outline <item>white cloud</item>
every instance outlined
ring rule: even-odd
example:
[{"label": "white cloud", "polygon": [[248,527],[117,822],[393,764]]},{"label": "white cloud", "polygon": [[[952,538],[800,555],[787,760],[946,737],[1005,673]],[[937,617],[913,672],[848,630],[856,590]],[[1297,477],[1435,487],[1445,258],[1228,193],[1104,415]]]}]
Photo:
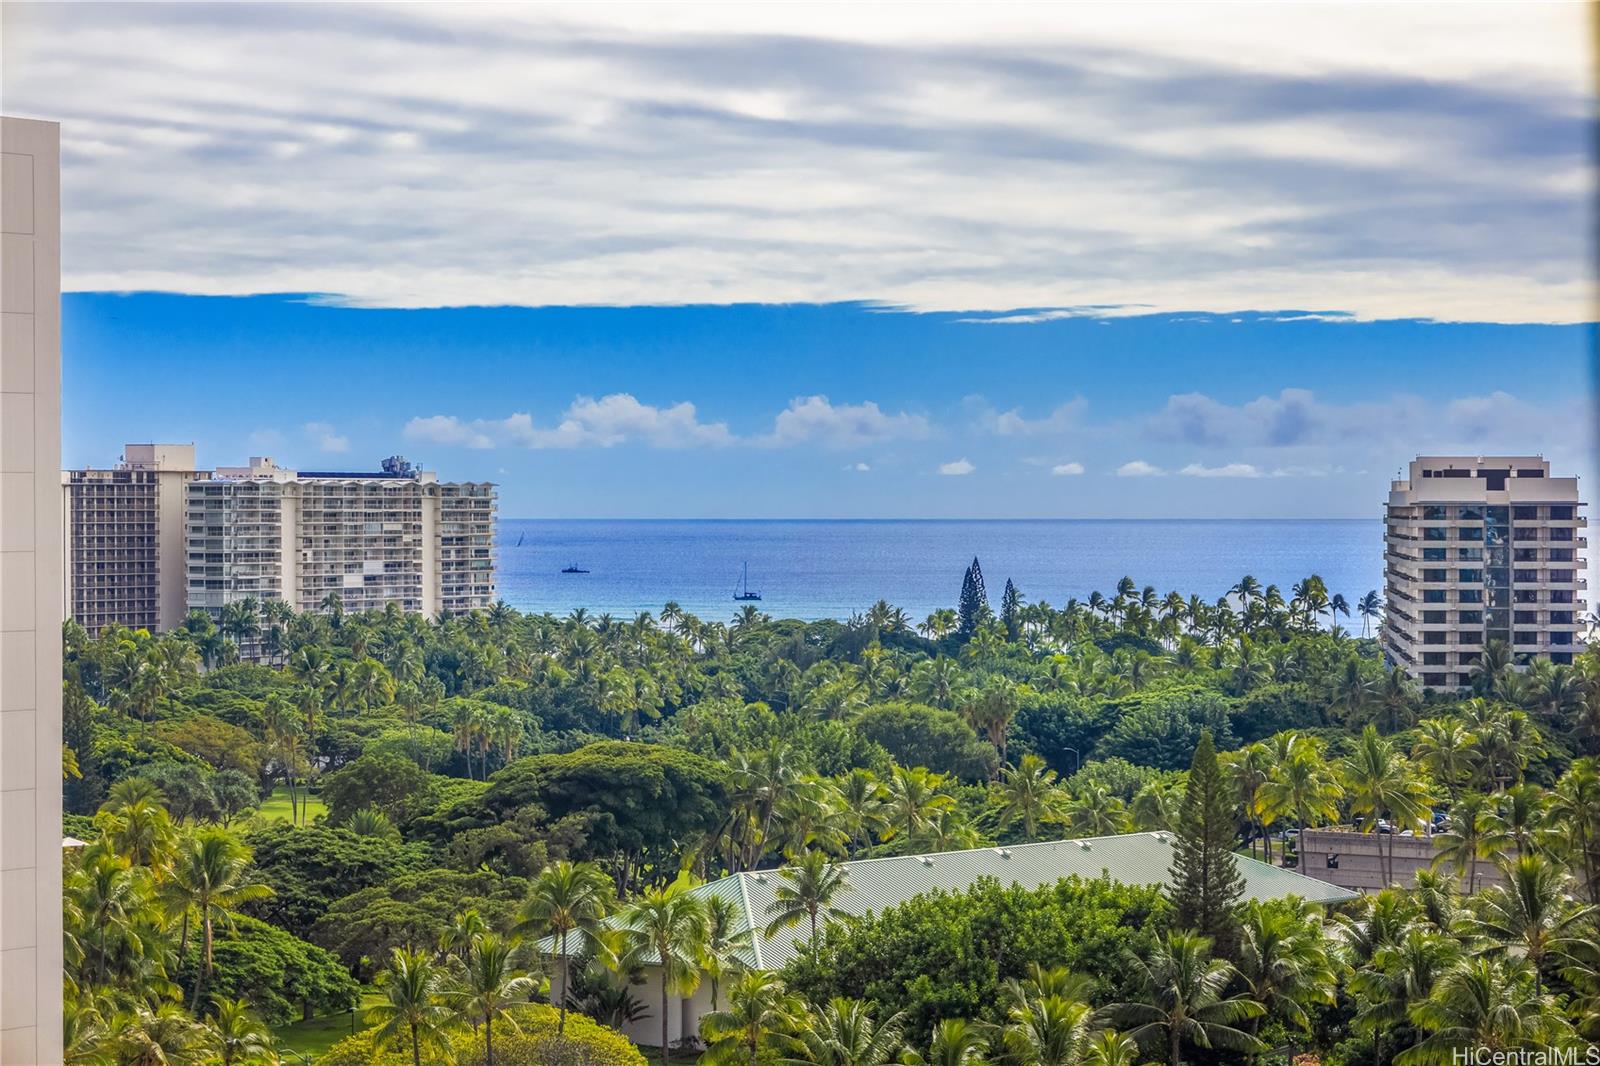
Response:
[{"label": "white cloud", "polygon": [[534,429],[530,419],[514,433],[515,440],[529,447],[544,448],[568,448],[586,446],[608,447],[635,441],[666,449],[728,445],[734,440],[725,423],[701,423],[694,404],[683,401],[664,408],[642,403],[630,394],[618,393],[599,398],[578,397],[555,428],[548,430]]},{"label": "white cloud", "polygon": [[217,293],[322,292],[372,306],[715,303],[876,299],[919,309],[1025,311],[974,319],[1025,326],[1079,313],[1127,314],[1131,295],[1151,310],[1344,308],[1359,316],[1582,322],[1590,316],[1586,213],[1595,183],[1587,152],[1589,73],[1583,5],[1250,5],[1248,18],[1218,20],[1214,4],[1167,8],[1155,29],[1139,5],[1089,5],[1062,20],[1047,7],[1004,3],[921,12],[913,27],[895,5],[277,5],[252,8],[176,5],[38,5],[7,7],[6,110],[64,117],[66,289]]},{"label": "white cloud", "polygon": [[1116,471],[1116,477],[1141,477],[1160,476],[1164,475],[1165,471],[1143,460],[1132,460],[1118,467]]},{"label": "white cloud", "polygon": [[1017,409],[994,413],[987,421],[992,431],[1001,436],[1023,436],[1059,434],[1076,427],[1087,409],[1087,401],[1081,396],[1057,406],[1046,416],[1034,419],[1027,418]]},{"label": "white cloud", "polygon": [[930,435],[931,427],[925,416],[903,412],[887,414],[874,402],[835,405],[825,396],[796,397],[775,419],[773,430],[761,443],[780,447],[813,442],[835,448],[847,448],[894,439],[921,439]]},{"label": "white cloud", "polygon": [[348,437],[338,432],[331,424],[324,422],[310,422],[303,427],[306,434],[312,439],[319,451],[336,454],[347,452],[349,446]]},{"label": "white cloud", "polygon": [[844,469],[847,471],[858,472],[870,472],[871,466],[865,462],[857,462],[852,464],[848,464]]},{"label": "white cloud", "polygon": [[425,417],[415,417],[409,420],[403,430],[403,435],[407,441],[482,449],[493,448],[496,442],[479,427],[485,424],[480,422],[469,425],[454,416],[434,415]]},{"label": "white cloud", "polygon": [[1052,475],[1057,476],[1073,476],[1082,475],[1085,470],[1084,466],[1079,462],[1071,461],[1052,466],[1051,471]]},{"label": "white cloud", "polygon": [[1179,471],[1180,475],[1204,478],[1258,478],[1262,476],[1261,471],[1252,463],[1235,463],[1210,467],[1197,463],[1188,464]]},{"label": "white cloud", "polygon": [[973,473],[976,469],[976,465],[965,458],[955,460],[941,464],[938,468],[938,474],[946,476],[964,476]]}]

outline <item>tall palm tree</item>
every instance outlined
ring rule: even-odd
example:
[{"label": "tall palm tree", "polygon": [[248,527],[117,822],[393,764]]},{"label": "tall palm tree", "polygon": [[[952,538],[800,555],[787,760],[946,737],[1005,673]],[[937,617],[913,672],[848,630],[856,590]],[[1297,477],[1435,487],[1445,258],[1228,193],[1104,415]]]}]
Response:
[{"label": "tall palm tree", "polygon": [[1511,842],[1495,821],[1492,797],[1479,792],[1469,792],[1462,795],[1451,807],[1446,830],[1434,835],[1436,850],[1433,866],[1447,863],[1455,867],[1465,892],[1470,895],[1477,890],[1479,861],[1487,859],[1495,862]]},{"label": "tall palm tree", "polygon": [[888,798],[885,806],[886,826],[879,838],[886,843],[897,838],[911,844],[922,834],[934,817],[942,811],[955,806],[955,798],[939,792],[945,778],[922,767],[911,768],[895,765],[887,785]]},{"label": "tall palm tree", "polygon": [[520,907],[513,933],[528,938],[553,937],[560,970],[560,989],[556,997],[559,1013],[558,1034],[563,1034],[568,1004],[570,975],[569,936],[576,934],[580,942],[573,947],[580,951],[590,942],[612,904],[613,880],[595,865],[562,860],[545,867],[533,881],[527,898]]},{"label": "tall palm tree", "polygon": [[175,856],[170,876],[163,884],[162,892],[174,911],[182,915],[186,925],[191,912],[198,914],[202,936],[200,970],[191,995],[191,1012],[199,1001],[201,991],[209,985],[214,969],[214,928],[218,920],[231,925],[233,912],[245,902],[272,897],[272,888],[248,881],[252,851],[228,831],[218,828],[202,828],[181,841]]},{"label": "tall palm tree", "polygon": [[1013,1004],[1007,1014],[1000,1040],[1009,1060],[1023,1066],[1077,1066],[1083,1059],[1093,1026],[1094,1009],[1081,1000],[1057,995],[1046,995],[1027,998]]},{"label": "tall palm tree", "polygon": [[771,919],[765,929],[765,936],[770,937],[807,919],[810,927],[809,948],[814,962],[818,946],[819,918],[832,919],[843,917],[846,913],[833,906],[834,899],[842,893],[850,891],[844,867],[833,863],[822,851],[813,850],[805,853],[799,861],[781,869],[778,876],[785,882],[774,890],[774,900],[765,911]]},{"label": "tall palm tree", "polygon": [[1429,996],[1410,1009],[1411,1020],[1430,1035],[1395,1057],[1396,1066],[1440,1066],[1460,1062],[1475,1051],[1513,1051],[1517,1049],[1548,1049],[1571,1039],[1571,1031],[1552,998],[1541,992],[1526,960],[1478,956],[1461,960],[1438,977]]},{"label": "tall palm tree", "polygon": [[705,899],[706,921],[706,935],[699,964],[709,982],[712,1012],[720,1009],[719,995],[722,978],[744,967],[739,953],[749,949],[753,931],[747,927],[740,928],[744,911],[725,896],[713,895]]},{"label": "tall palm tree", "polygon": [[901,1046],[904,1021],[903,1013],[897,1013],[879,1024],[874,1021],[868,1005],[860,1000],[837,997],[807,1017],[795,1034],[802,1053],[786,1062],[812,1064],[816,1066],[884,1066]]},{"label": "tall palm tree", "polygon": [[643,957],[660,965],[661,1066],[668,1066],[670,1052],[668,1027],[670,1000],[673,993],[688,995],[698,984],[700,976],[697,961],[702,954],[707,934],[707,920],[703,903],[677,883],[665,889],[653,889],[622,911],[619,926],[628,942]]},{"label": "tall palm tree", "polygon": [[[1575,869],[1581,870],[1590,902],[1600,906],[1600,759],[1587,757],[1575,760],[1551,792],[1550,814],[1551,822],[1559,836],[1563,852]],[[1600,693],[1600,682],[1595,690]]]},{"label": "tall palm tree", "polygon": [[1141,1060],[1137,1042],[1128,1036],[1109,1029],[1102,1029],[1095,1033],[1084,1050],[1083,1066],[1134,1066]]},{"label": "tall palm tree", "polygon": [[1238,973],[1231,964],[1211,957],[1209,939],[1191,932],[1175,931],[1166,935],[1147,958],[1130,952],[1126,959],[1141,988],[1141,999],[1110,1005],[1105,1014],[1119,1026],[1130,1026],[1128,1034],[1144,1048],[1164,1047],[1169,1066],[1181,1066],[1182,1048],[1186,1042],[1205,1049],[1257,1053],[1265,1046],[1236,1024],[1260,1016],[1265,1008],[1245,994],[1223,995]]},{"label": "tall palm tree", "polygon": [[1461,957],[1461,946],[1452,939],[1416,923],[1407,927],[1400,942],[1385,945],[1374,952],[1369,962],[1351,975],[1348,986],[1358,1005],[1354,1021],[1355,1029],[1373,1036],[1376,1062],[1384,1062],[1387,1037],[1409,1024],[1411,1008],[1431,994],[1441,974]]},{"label": "tall palm tree", "polygon": [[1476,758],[1473,736],[1459,718],[1452,716],[1423,719],[1417,723],[1411,756],[1426,767],[1435,779],[1446,788],[1451,804],[1455,802],[1460,786],[1470,774]]},{"label": "tall palm tree", "polygon": [[426,952],[397,947],[392,950],[387,967],[376,978],[384,999],[366,1012],[365,1020],[367,1025],[376,1027],[376,1039],[385,1045],[404,1035],[410,1044],[413,1066],[421,1066],[421,1048],[425,1044],[442,1052],[448,1052],[449,1046],[445,1033],[454,1018],[442,973]]},{"label": "tall palm tree", "polygon": [[1427,785],[1389,739],[1380,736],[1374,726],[1368,724],[1361,734],[1351,755],[1340,764],[1352,814],[1369,815],[1363,831],[1376,833],[1380,818],[1387,817],[1389,825],[1387,854],[1382,863],[1385,883],[1393,883],[1393,840],[1404,830],[1418,831],[1427,823],[1431,810],[1431,797]]},{"label": "tall palm tree", "polygon": [[712,1010],[700,1019],[700,1034],[708,1049],[703,1060],[709,1066],[730,1066],[741,1063],[757,1066],[764,1051],[774,1055],[791,1048],[789,1034],[805,1010],[799,997],[787,992],[780,978],[771,972],[751,970],[743,973],[732,983],[728,1010]]},{"label": "tall palm tree", "polygon": [[262,1066],[267,1063],[275,1066],[278,1061],[272,1031],[249,1009],[246,1000],[217,997],[214,1001],[214,1013],[210,1021],[214,1042],[219,1054],[221,1066]]},{"label": "tall palm tree", "polygon": [[1370,590],[1359,598],[1356,605],[1356,611],[1363,618],[1362,635],[1364,639],[1369,636],[1371,624],[1380,616],[1382,609],[1382,600],[1377,590]]},{"label": "tall palm tree", "polygon": [[1338,802],[1345,790],[1326,761],[1323,745],[1314,738],[1296,734],[1286,739],[1271,777],[1262,785],[1259,794],[1259,804],[1268,822],[1290,817],[1299,824],[1298,854],[1304,856],[1304,831],[1306,826],[1332,820],[1338,817]]},{"label": "tall palm tree", "polygon": [[1500,867],[1507,884],[1489,889],[1474,901],[1476,905],[1461,918],[1460,927],[1469,935],[1481,937],[1499,951],[1514,950],[1532,966],[1536,992],[1542,992],[1542,970],[1552,955],[1576,944],[1581,937],[1592,935],[1588,924],[1600,911],[1593,905],[1575,903],[1570,899],[1571,877],[1565,870],[1540,854],[1526,854]]},{"label": "tall palm tree", "polygon": [[447,999],[472,1026],[482,1023],[484,1034],[485,1066],[493,1066],[493,1030],[495,1019],[504,1015],[507,1022],[516,1028],[515,1020],[504,1012],[513,1003],[526,999],[535,987],[533,978],[516,970],[514,948],[510,942],[491,932],[481,934],[473,941]]},{"label": "tall palm tree", "polygon": [[1073,833],[1082,836],[1104,836],[1126,831],[1128,824],[1127,811],[1120,798],[1114,795],[1106,784],[1092,781],[1087,783],[1066,802],[1063,813]]},{"label": "tall palm tree", "polygon": [[[1252,999],[1261,1004],[1269,1015],[1276,1015],[1299,1030],[1310,1031],[1309,1007],[1313,1004],[1334,1004],[1337,984],[1333,951],[1323,929],[1319,908],[1295,897],[1268,902],[1251,901],[1241,911],[1238,971]],[[1251,1019],[1250,1032],[1255,1035],[1259,1019]]]},{"label": "tall palm tree", "polygon": [[1000,797],[1003,803],[1000,813],[1000,823],[1003,828],[1018,821],[1022,823],[1025,843],[1037,840],[1039,826],[1046,821],[1058,821],[1064,816],[1065,794],[1056,784],[1057,776],[1038,755],[1025,754],[1017,766],[1007,768],[1002,775]]},{"label": "tall palm tree", "polygon": [[115,1015],[108,1028],[107,1040],[114,1052],[118,1066],[199,1066],[216,1061],[217,1054],[210,1028],[197,1022],[177,1004],[165,1003],[153,1010],[143,1002],[137,1002],[130,1008]]}]

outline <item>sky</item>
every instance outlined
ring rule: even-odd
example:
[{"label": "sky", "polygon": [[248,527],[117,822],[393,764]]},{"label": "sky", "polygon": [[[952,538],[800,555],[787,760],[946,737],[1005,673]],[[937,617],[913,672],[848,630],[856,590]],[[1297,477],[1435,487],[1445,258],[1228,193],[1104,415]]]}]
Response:
[{"label": "sky", "polygon": [[1582,5],[1083,4],[890,5],[6,5],[0,90],[6,112],[63,122],[65,461],[104,465],[130,440],[195,441],[208,464],[264,453],[303,467],[366,466],[400,451],[452,477],[496,479],[509,516],[1376,516],[1393,473],[1417,452],[1540,452],[1595,484],[1589,39]]}]

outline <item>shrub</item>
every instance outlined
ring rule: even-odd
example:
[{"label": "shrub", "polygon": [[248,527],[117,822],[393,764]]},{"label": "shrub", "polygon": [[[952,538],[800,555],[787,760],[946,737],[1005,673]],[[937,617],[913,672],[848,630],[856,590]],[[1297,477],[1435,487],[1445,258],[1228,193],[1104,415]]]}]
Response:
[{"label": "shrub", "polygon": [[[646,1060],[633,1044],[622,1035],[580,1014],[568,1013],[565,1036],[557,1036],[558,1015],[555,1009],[542,1003],[515,1006],[507,1012],[515,1021],[516,1029],[502,1021],[495,1025],[495,1061],[498,1066],[647,1066]],[[411,1066],[409,1049],[375,1047],[371,1030],[342,1040],[316,1061],[316,1066]],[[483,1038],[470,1030],[463,1029],[451,1035],[453,1066],[484,1066]],[[435,1066],[442,1062],[437,1055],[424,1054],[424,1063]]]}]

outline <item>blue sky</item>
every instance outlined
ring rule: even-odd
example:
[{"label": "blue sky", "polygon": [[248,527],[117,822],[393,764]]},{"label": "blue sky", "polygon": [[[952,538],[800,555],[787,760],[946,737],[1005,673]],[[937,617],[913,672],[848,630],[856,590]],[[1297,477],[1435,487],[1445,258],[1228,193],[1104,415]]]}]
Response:
[{"label": "blue sky", "polygon": [[62,121],[67,462],[108,463],[128,439],[195,440],[210,464],[264,452],[300,466],[362,465],[402,451],[450,475],[501,480],[507,515],[1373,516],[1393,471],[1418,451],[1546,451],[1559,468],[1593,478],[1591,73],[1581,4],[995,4],[976,5],[804,4],[7,4],[0,79],[7,112]]},{"label": "blue sky", "polygon": [[65,313],[66,457],[73,464],[107,462],[127,439],[195,440],[205,463],[232,464],[251,452],[307,467],[368,466],[398,450],[452,477],[501,481],[504,513],[515,516],[996,516],[1374,516],[1393,471],[1418,451],[1545,450],[1566,473],[1589,472],[1587,326],[1350,322],[1302,312],[1041,317],[1037,312],[905,312],[852,304],[723,307],[366,309],[323,305],[309,298],[72,294]]}]

